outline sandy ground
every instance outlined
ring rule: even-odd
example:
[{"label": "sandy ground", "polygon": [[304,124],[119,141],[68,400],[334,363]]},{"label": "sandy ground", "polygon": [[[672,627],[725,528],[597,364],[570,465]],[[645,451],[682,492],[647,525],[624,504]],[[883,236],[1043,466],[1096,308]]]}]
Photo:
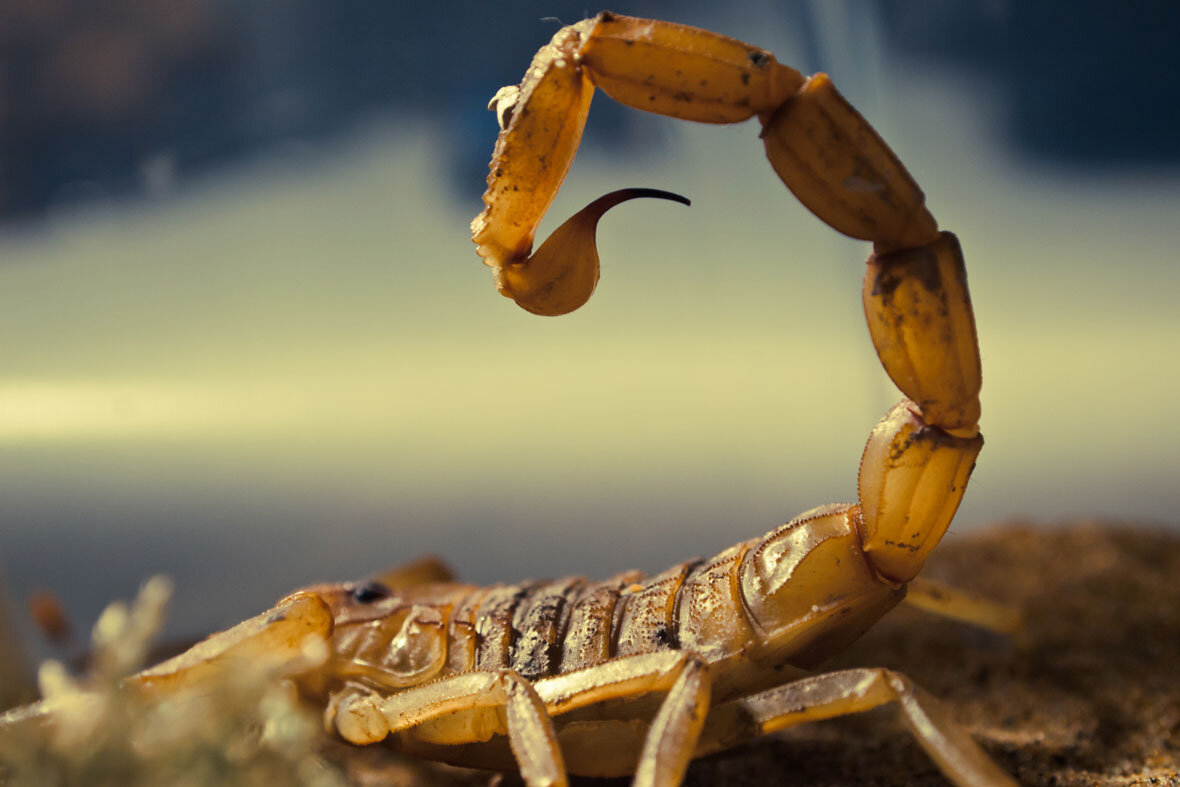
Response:
[{"label": "sandy ground", "polygon": [[[947,540],[935,553],[924,574],[1020,607],[1027,617],[1027,640],[1020,643],[906,608],[896,610],[829,666],[884,666],[903,671],[943,700],[1001,765],[1025,785],[1180,785],[1180,536],[1160,530],[1079,523],[1054,528],[1014,523]],[[945,781],[887,707],[862,715],[802,726],[742,748],[698,761],[690,769],[685,785],[942,785]],[[357,785],[516,785],[519,777],[459,771],[380,758],[376,750],[345,756]],[[575,780],[575,784],[613,786],[627,780]]]}]

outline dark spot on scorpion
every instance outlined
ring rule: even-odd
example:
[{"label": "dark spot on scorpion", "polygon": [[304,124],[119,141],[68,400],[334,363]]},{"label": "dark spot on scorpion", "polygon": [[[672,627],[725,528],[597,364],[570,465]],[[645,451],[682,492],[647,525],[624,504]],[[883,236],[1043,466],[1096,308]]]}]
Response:
[{"label": "dark spot on scorpion", "polygon": [[756,51],[748,53],[748,58],[755,67],[762,68],[766,67],[770,60],[770,55],[763,51]]},{"label": "dark spot on scorpion", "polygon": [[389,597],[392,593],[390,589],[385,585],[376,581],[368,581],[354,586],[351,592],[354,600],[360,603],[369,603]]},{"label": "dark spot on scorpion", "polygon": [[905,453],[915,441],[916,437],[916,434],[912,433],[902,442],[902,444],[890,452],[889,456],[890,462],[897,462]]},{"label": "dark spot on scorpion", "polygon": [[873,254],[870,258],[870,263],[875,262],[880,268],[874,281],[872,295],[880,297],[887,305],[892,298],[896,289],[907,279],[916,279],[927,292],[940,293],[943,288],[936,257],[930,248],[922,247],[917,249],[910,249],[884,254]]},{"label": "dark spot on scorpion", "polygon": [[678,644],[675,638],[667,626],[660,626],[655,631],[653,636],[657,643],[665,647],[676,648]]},{"label": "dark spot on scorpion", "polygon": [[692,94],[685,91],[681,91],[674,94],[673,95],[674,100],[686,102],[691,102],[694,98]]},{"label": "dark spot on scorpion", "polygon": [[747,72],[742,72],[740,76],[741,81],[743,85],[749,85],[750,81],[750,74]]},{"label": "dark spot on scorpion", "polygon": [[886,546],[896,547],[898,548],[910,550],[911,552],[915,552],[919,549],[919,545],[912,544],[886,539],[884,542]]},{"label": "dark spot on scorpion", "polygon": [[605,22],[610,22],[615,21],[615,15],[613,12],[604,10],[599,15],[600,19]]}]

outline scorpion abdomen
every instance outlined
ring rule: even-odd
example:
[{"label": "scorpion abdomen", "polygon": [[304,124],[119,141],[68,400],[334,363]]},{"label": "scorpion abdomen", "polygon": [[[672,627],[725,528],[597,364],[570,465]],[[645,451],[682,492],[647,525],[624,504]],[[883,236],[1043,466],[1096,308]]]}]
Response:
[{"label": "scorpion abdomen", "polygon": [[[598,665],[616,659],[668,650],[689,650],[713,665],[716,696],[751,689],[765,677],[759,663],[809,668],[858,635],[905,594],[901,587],[877,580],[864,558],[856,523],[859,507],[835,504],[811,511],[763,536],[737,544],[708,559],[685,561],[651,577],[634,570],[595,583],[579,577],[490,586],[423,585],[376,603],[370,613],[379,617],[356,620],[361,626],[338,625],[335,637],[339,656],[388,670],[407,662],[408,649],[425,652],[421,637],[435,637],[446,653],[429,659],[436,678],[472,671],[511,670],[530,681]],[[418,623],[418,637],[407,637],[409,623]],[[389,681],[387,688],[412,684]]]}]

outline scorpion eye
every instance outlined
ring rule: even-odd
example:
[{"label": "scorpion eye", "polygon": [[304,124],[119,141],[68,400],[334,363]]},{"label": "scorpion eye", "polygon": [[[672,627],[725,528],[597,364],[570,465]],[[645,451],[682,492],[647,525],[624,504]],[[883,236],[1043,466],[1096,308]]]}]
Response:
[{"label": "scorpion eye", "polygon": [[389,597],[391,593],[390,589],[382,583],[374,581],[369,581],[356,585],[352,590],[352,595],[355,600],[360,603],[369,603]]}]

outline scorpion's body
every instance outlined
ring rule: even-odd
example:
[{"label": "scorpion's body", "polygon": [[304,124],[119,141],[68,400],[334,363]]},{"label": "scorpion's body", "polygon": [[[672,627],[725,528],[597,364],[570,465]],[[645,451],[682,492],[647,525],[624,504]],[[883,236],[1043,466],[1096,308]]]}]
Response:
[{"label": "scorpion's body", "polygon": [[[596,583],[579,577],[483,588],[448,582],[433,582],[391,590],[378,583],[312,588],[333,605],[335,621],[331,650],[342,664],[342,679],[390,694],[398,678],[411,685],[469,673],[511,671],[532,683],[544,698],[548,679],[634,656],[662,653],[693,654],[706,663],[712,676],[712,704],[719,705],[798,677],[857,637],[904,596],[904,586],[878,581],[861,548],[855,523],[859,512],[856,506],[827,506],[760,537],[733,546],[712,558],[681,563],[651,577],[632,571]],[[663,696],[645,695],[586,706],[555,717],[568,769],[586,775],[616,775],[633,771],[646,730]],[[512,755],[503,737],[488,745],[479,744],[503,729],[495,708],[461,711],[407,730],[398,737],[402,747],[454,762],[487,767],[511,767]],[[609,734],[615,745],[610,751],[589,741],[578,745],[579,730],[588,737]],[[808,583],[796,573],[823,572],[824,584]],[[340,686],[320,683],[316,692],[339,690]],[[833,586],[833,569],[841,575]],[[858,589],[843,595],[838,588]]]},{"label": "scorpion's body", "polygon": [[574,579],[479,588],[454,582],[436,563],[390,571],[374,583],[317,586],[292,595],[271,610],[129,680],[142,690],[168,692],[199,684],[211,671],[247,660],[276,661],[307,695],[323,702],[327,730],[359,745],[390,739],[403,748],[459,764],[519,770],[530,787],[566,784],[566,771],[602,775],[634,772],[636,785],[678,785],[691,758],[790,725],[896,703],[911,732],[949,778],[962,785],[1006,785],[1012,782],[936,702],[898,673],[870,668],[799,676],[854,639],[909,592],[962,618],[1000,625],[995,611],[948,593],[922,593],[916,575],[952,520],[983,442],[979,432],[981,367],[963,256],[954,235],[940,231],[920,188],[881,138],[821,73],[807,78],[757,47],[696,28],[605,13],[560,30],[536,56],[520,86],[503,88],[490,104],[501,124],[481,213],[472,223],[473,238],[500,291],[534,314],[558,315],[582,306],[598,282],[595,226],[607,208],[636,196],[682,197],[640,188],[610,193],[576,213],[533,252],[534,233],[570,166],[596,87],[632,107],[699,122],[730,123],[758,117],[767,158],[780,178],[805,206],[838,232],[874,243],[861,290],[871,339],[887,374],[906,396],[873,429],[860,462],[856,503],[820,507],[761,537],[741,543],[708,560],[681,564],[649,578],[633,572],[595,583]]}]

